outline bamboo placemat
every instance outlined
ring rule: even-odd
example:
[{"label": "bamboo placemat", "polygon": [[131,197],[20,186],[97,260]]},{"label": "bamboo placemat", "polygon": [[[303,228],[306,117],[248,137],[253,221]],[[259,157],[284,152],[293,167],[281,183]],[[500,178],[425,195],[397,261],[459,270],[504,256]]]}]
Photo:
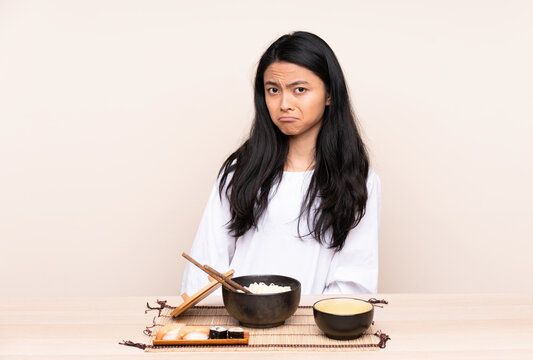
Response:
[{"label": "bamboo placemat", "polygon": [[147,326],[143,333],[148,336],[145,344],[139,344],[125,341],[124,345],[136,346],[148,352],[216,352],[253,351],[320,351],[329,352],[358,351],[374,351],[384,347],[389,337],[380,331],[376,331],[373,324],[359,339],[349,340],[335,340],[327,338],[314,322],[312,306],[299,306],[296,312],[281,326],[267,329],[243,328],[250,333],[249,345],[233,345],[215,346],[211,345],[193,346],[153,346],[152,342],[158,329],[162,326],[173,323],[184,323],[188,325],[211,326],[218,325],[226,327],[240,326],[237,320],[230,316],[223,306],[196,306],[191,308],[177,318],[173,318],[170,314],[175,307],[166,305],[166,301],[158,301],[159,307],[152,307],[147,303],[148,311],[157,310],[159,314],[154,317],[152,326]]}]

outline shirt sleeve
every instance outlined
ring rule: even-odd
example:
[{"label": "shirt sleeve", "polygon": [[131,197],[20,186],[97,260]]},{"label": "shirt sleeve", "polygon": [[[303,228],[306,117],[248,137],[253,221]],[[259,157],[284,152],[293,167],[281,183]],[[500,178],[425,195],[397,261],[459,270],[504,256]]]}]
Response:
[{"label": "shirt sleeve", "polygon": [[[206,206],[189,255],[191,256],[201,264],[206,264],[223,273],[229,269],[231,259],[235,251],[235,238],[230,235],[226,226],[231,217],[228,201],[224,191],[221,199],[218,189],[219,181],[217,181],[213,187]],[[187,261],[182,281],[181,294],[186,293],[191,296],[209,283],[206,273]]]},{"label": "shirt sleeve", "polygon": [[325,287],[323,291],[324,294],[344,294],[377,293],[378,271],[378,246],[380,219],[381,199],[381,184],[378,176],[370,169],[367,181],[367,186],[368,196],[365,214],[358,225],[349,232],[344,246],[342,250],[334,254],[329,269]]}]

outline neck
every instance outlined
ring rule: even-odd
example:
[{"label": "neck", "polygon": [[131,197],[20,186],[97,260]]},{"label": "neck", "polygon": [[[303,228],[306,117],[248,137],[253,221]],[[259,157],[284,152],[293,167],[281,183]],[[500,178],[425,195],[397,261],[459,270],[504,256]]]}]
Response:
[{"label": "neck", "polygon": [[315,129],[309,129],[315,131],[311,131],[295,136],[290,136],[289,141],[289,150],[288,152],[284,170],[296,172],[314,169],[315,165],[316,140],[318,135],[319,127]]}]

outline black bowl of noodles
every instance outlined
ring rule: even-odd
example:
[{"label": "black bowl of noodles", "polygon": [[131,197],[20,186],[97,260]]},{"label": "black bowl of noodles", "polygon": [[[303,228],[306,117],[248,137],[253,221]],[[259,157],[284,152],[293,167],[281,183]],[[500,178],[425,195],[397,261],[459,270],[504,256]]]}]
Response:
[{"label": "black bowl of noodles", "polygon": [[[235,277],[231,279],[240,285],[247,287],[255,283],[259,284],[264,282],[265,286],[260,285],[258,290],[273,290],[271,284],[283,287],[289,286],[290,290],[281,292],[271,293],[256,293],[250,294],[242,292],[237,292],[229,290],[224,287],[222,289],[223,302],[226,309],[231,316],[238,320],[241,326],[256,328],[269,328],[279,326],[284,324],[285,320],[294,314],[297,309],[300,302],[301,294],[301,283],[297,280],[290,277],[279,275],[249,275],[245,276]],[[270,289],[264,287],[270,285]]]}]

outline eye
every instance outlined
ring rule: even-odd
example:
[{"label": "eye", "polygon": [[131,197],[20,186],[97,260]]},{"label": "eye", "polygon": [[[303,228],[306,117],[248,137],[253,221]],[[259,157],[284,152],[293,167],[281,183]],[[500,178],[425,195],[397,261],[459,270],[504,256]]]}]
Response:
[{"label": "eye", "polygon": [[278,93],[278,89],[274,88],[267,88],[267,92],[271,94],[275,94]]},{"label": "eye", "polygon": [[307,89],[302,87],[299,87],[295,88],[295,90],[297,94],[301,94],[307,91]]}]

